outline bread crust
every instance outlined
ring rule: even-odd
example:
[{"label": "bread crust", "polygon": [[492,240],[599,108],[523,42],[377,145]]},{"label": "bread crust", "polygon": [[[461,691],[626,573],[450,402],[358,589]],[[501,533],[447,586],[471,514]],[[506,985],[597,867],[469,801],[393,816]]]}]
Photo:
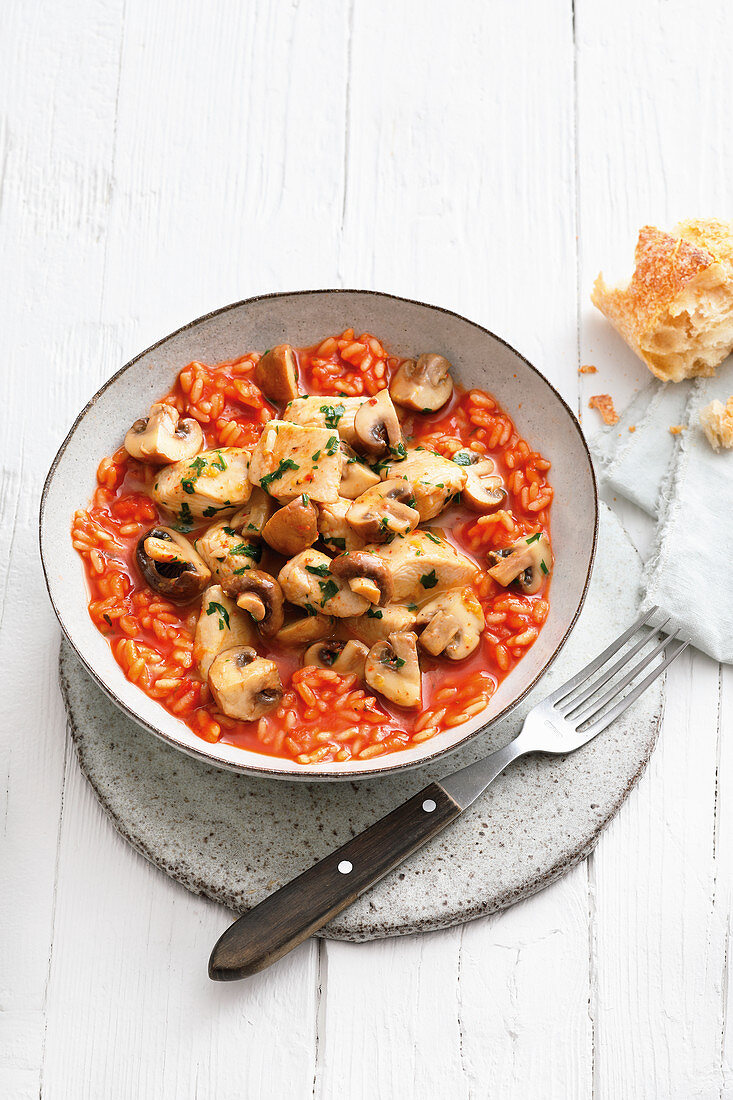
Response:
[{"label": "bread crust", "polygon": [[650,369],[659,379],[677,381],[687,377],[713,375],[717,365],[733,349],[733,224],[713,219],[701,219],[680,223],[671,234],[652,226],[644,226],[640,231],[635,253],[635,270],[627,286],[614,288],[607,286],[601,273],[596,280],[591,297],[593,301]]}]

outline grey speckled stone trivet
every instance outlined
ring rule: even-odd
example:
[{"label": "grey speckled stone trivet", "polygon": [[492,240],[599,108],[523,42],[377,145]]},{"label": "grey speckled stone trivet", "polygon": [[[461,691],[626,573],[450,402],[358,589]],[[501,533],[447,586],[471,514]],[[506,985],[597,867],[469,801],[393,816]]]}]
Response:
[{"label": "grey speckled stone trivet", "polygon": [[[124,717],[93,683],[67,645],[61,650],[61,683],[81,766],[117,829],[142,854],[189,889],[242,912],[429,782],[510,740],[531,704],[578,669],[634,619],[641,568],[636,554],[615,517],[603,507],[597,561],[585,608],[569,642],[541,685],[512,715],[441,763],[376,781],[310,784],[250,778],[211,767],[175,751]],[[443,927],[485,915],[537,891],[585,857],[642,772],[654,747],[662,714],[663,686],[655,684],[630,711],[588,746],[565,758],[533,757],[513,765],[461,819],[333,921],[322,934],[335,938],[363,940]]]}]

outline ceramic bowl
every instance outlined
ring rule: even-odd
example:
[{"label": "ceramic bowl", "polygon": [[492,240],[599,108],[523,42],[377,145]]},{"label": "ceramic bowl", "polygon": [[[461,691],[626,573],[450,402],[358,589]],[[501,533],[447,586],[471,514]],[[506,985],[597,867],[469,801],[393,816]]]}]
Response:
[{"label": "ceramic bowl", "polygon": [[[40,516],[41,557],[51,601],[65,635],[98,684],[129,717],[176,748],[216,765],[247,773],[312,781],[376,776],[419,765],[451,751],[504,715],[527,694],[558,654],[583,605],[594,556],[598,516],[596,486],[589,453],[576,418],[553,386],[519,353],[486,329],[448,310],[371,291],[327,290],[267,295],[230,305],[196,320],[163,339],[120,369],[96,394],[78,416],[52,464],[43,492]],[[212,363],[283,342],[304,347],[348,326],[377,335],[393,353],[406,356],[422,350],[437,350],[453,363],[455,379],[463,386],[489,390],[513,418],[522,436],[552,462],[552,538],[556,562],[551,591],[550,613],[536,643],[501,684],[485,711],[465,723],[414,747],[373,760],[303,766],[289,760],[271,757],[223,744],[208,744],[124,677],[104,636],[95,629],[87,611],[88,596],[82,561],[71,545],[70,533],[73,511],[88,502],[96,486],[96,470],[101,457],[117,450],[128,426],[171,386],[178,371],[192,359]]]}]

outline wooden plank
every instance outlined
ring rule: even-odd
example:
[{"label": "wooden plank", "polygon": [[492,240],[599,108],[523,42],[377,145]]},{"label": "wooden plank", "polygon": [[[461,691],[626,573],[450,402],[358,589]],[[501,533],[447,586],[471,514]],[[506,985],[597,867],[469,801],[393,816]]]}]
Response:
[{"label": "wooden plank", "polygon": [[70,20],[64,7],[51,3],[28,4],[11,1],[4,5],[0,57],[0,239],[5,275],[0,303],[3,344],[0,397],[7,414],[0,418],[3,476],[0,482],[0,662],[3,672],[4,735],[0,744],[2,783],[0,853],[0,1095],[19,1099],[40,1094],[49,958],[52,947],[59,826],[66,752],[63,711],[57,685],[58,634],[37,561],[37,509],[43,475],[65,427],[65,418],[88,392],[98,370],[94,363],[107,334],[96,330],[99,282],[104,254],[103,214],[109,189],[122,5],[114,0],[89,3],[84,18]]},{"label": "wooden plank", "polygon": [[[595,1094],[598,1098],[629,1096],[718,1096],[721,1085],[721,980],[725,959],[725,924],[716,893],[718,865],[713,845],[718,738],[718,667],[696,653],[684,659],[670,671],[664,728],[649,772],[603,838],[590,864],[594,906],[592,967],[595,974],[591,1010],[595,1025]],[[637,230],[646,222],[668,227],[684,217],[727,216],[732,152],[721,136],[727,123],[728,76],[721,68],[705,63],[732,34],[733,13],[728,5],[711,4],[704,20],[689,20],[689,8],[679,1],[639,7],[625,0],[611,8],[582,0],[576,6],[580,212],[581,358],[598,366],[600,374],[583,377],[584,405],[590,393],[611,392],[619,407],[649,375],[589,303],[590,285],[601,267],[611,279],[629,275]],[[584,417],[592,433],[595,413]]]}]

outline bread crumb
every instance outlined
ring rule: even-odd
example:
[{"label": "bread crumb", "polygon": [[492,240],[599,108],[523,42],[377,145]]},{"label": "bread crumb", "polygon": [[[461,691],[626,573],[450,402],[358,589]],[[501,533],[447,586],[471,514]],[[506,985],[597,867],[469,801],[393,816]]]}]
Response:
[{"label": "bread crumb", "polygon": [[685,425],[673,425],[669,427],[669,432],[674,435],[678,435],[682,433],[685,429]]},{"label": "bread crumb", "polygon": [[728,449],[733,447],[733,396],[728,398],[725,406],[718,400],[714,400],[700,411],[699,418],[705,434],[712,448],[717,451],[722,447]]},{"label": "bread crumb", "polygon": [[628,427],[628,431],[631,433],[635,432],[636,430],[636,425],[631,425]]},{"label": "bread crumb", "polygon": [[591,397],[588,404],[590,408],[596,408],[607,425],[612,425],[617,423],[619,418],[615,410],[612,397],[608,394],[600,394]]},{"label": "bread crumb", "polygon": [[595,366],[586,364],[581,366],[578,371],[579,374],[593,374],[597,373],[597,369]]}]

